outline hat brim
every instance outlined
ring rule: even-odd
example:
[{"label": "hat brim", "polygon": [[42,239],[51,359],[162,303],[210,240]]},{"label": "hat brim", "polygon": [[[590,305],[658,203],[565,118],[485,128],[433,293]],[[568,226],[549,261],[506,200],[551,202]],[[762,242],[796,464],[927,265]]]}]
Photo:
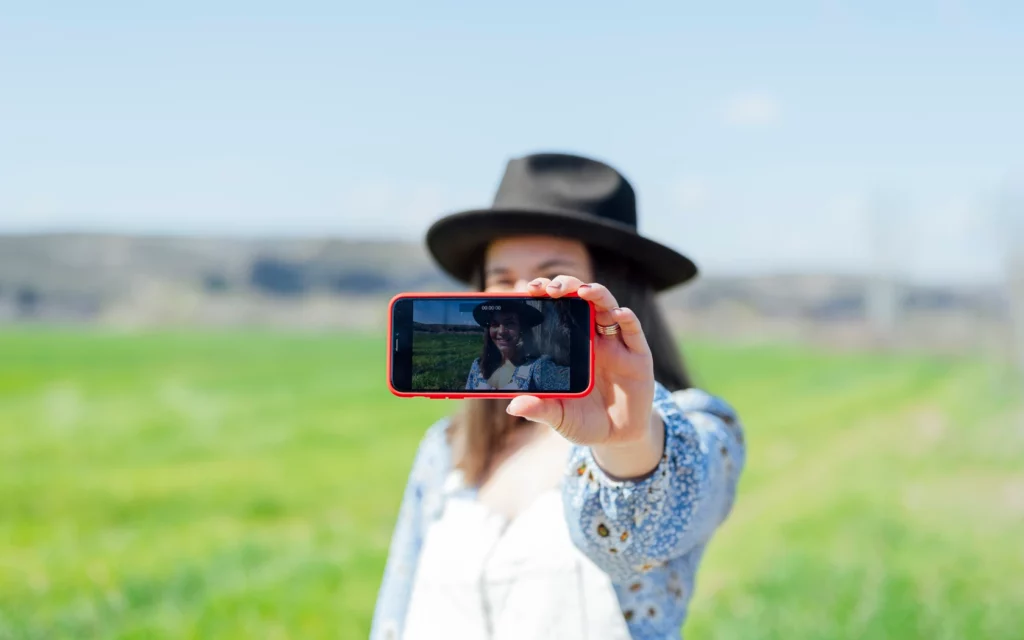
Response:
[{"label": "hat brim", "polygon": [[698,268],[689,258],[662,244],[642,236],[629,226],[572,212],[554,209],[534,210],[492,208],[465,211],[449,215],[435,222],[427,231],[426,244],[437,263],[451,276],[464,283],[470,283],[489,243],[504,236],[533,234],[552,235],[579,240],[589,246],[612,251],[639,267],[655,291],[662,291],[687,282],[698,275]]},{"label": "hat brim", "polygon": [[481,308],[488,305],[501,305],[504,307],[503,311],[511,311],[517,314],[519,318],[521,326],[527,329],[537,326],[543,323],[544,317],[543,313],[531,305],[516,301],[502,300],[489,300],[477,305],[472,311],[474,319],[480,326],[487,327],[494,312],[492,311],[485,311]]}]

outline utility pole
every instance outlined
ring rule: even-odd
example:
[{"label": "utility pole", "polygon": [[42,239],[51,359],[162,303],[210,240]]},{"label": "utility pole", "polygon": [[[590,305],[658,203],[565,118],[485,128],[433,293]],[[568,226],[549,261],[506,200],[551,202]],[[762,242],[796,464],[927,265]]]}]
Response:
[{"label": "utility pole", "polygon": [[898,230],[905,212],[899,200],[892,193],[879,193],[871,200],[865,213],[868,227],[868,237],[872,262],[866,298],[867,319],[875,340],[886,348],[891,348],[895,342],[900,315],[899,291],[897,282]]},{"label": "utility pole", "polygon": [[1011,334],[1011,349],[1014,364],[1019,372],[1024,373],[1024,193],[1019,189],[1006,188],[1000,199],[997,218],[1004,258],[1004,285],[1009,314]]}]

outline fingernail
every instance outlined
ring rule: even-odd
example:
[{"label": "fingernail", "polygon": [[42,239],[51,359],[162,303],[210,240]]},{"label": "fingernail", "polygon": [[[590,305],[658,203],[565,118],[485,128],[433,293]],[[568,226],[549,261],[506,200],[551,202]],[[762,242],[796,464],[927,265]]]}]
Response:
[{"label": "fingernail", "polygon": [[612,309],[612,313],[618,315],[622,313],[623,309],[620,307],[616,307]]},{"label": "fingernail", "polygon": [[561,289],[563,285],[559,282],[553,282],[548,285],[549,288],[554,289]]},{"label": "fingernail", "polygon": [[542,283],[542,279],[539,278],[534,280],[529,283],[529,286],[538,286]]},{"label": "fingernail", "polygon": [[578,291],[582,291],[589,290],[592,286],[588,284],[583,284],[579,286]]}]

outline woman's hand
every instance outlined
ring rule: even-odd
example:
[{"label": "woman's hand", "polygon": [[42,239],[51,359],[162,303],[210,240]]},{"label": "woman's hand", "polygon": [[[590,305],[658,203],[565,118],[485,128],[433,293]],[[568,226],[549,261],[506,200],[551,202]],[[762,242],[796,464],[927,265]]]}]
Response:
[{"label": "woman's hand", "polygon": [[541,278],[529,283],[530,295],[557,298],[573,293],[594,304],[598,326],[620,325],[619,333],[612,335],[597,334],[595,341],[595,384],[592,393],[583,398],[567,399],[547,399],[530,396],[518,396],[511,401],[507,412],[527,419],[548,424],[571,442],[591,447],[599,465],[612,476],[626,479],[643,475],[656,468],[662,454],[664,431],[660,416],[653,412],[654,380],[653,359],[639,320],[631,310],[619,307],[612,293],[599,283],[586,284],[571,276],[559,276],[552,280]]}]

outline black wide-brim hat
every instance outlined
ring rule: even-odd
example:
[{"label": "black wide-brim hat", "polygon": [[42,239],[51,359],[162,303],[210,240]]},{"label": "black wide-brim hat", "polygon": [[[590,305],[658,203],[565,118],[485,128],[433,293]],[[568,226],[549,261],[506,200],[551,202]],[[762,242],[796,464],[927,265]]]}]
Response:
[{"label": "black wide-brim hat", "polygon": [[459,281],[469,283],[482,263],[485,249],[493,240],[516,235],[551,235],[579,240],[588,246],[612,252],[633,263],[656,291],[662,291],[690,280],[698,274],[697,266],[688,258],[667,246],[638,234],[636,198],[632,186],[617,170],[599,161],[575,155],[546,153],[516,158],[509,162],[491,207],[455,213],[437,220],[427,231],[426,244],[433,257],[444,270]]},{"label": "black wide-brim hat", "polygon": [[475,322],[484,327],[489,327],[492,314],[500,312],[509,312],[517,314],[521,328],[526,329],[540,325],[544,319],[543,313],[535,307],[519,300],[507,299],[497,299],[485,301],[479,304],[472,311]]}]

